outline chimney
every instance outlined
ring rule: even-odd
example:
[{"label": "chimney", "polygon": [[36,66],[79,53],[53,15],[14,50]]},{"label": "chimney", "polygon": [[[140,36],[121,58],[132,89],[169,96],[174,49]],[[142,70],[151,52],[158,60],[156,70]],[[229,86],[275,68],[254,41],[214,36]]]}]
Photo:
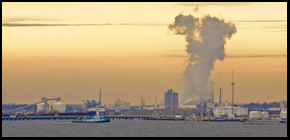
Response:
[{"label": "chimney", "polygon": [[221,87],[220,89],[220,99],[219,103],[222,103],[221,92]]}]

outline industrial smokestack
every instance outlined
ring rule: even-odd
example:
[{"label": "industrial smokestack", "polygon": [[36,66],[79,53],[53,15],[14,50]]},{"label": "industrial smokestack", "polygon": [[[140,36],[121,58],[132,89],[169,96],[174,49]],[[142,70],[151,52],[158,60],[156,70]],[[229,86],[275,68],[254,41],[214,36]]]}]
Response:
[{"label": "industrial smokestack", "polygon": [[219,103],[221,104],[222,103],[221,92],[221,87],[220,90],[220,97],[219,101],[220,99]]},{"label": "industrial smokestack", "polygon": [[210,103],[214,103],[214,91],[212,91],[212,102]]},{"label": "industrial smokestack", "polygon": [[225,57],[224,46],[226,43],[226,39],[230,39],[237,31],[235,25],[231,23],[226,23],[223,19],[214,17],[207,15],[202,18],[195,18],[194,16],[190,15],[187,16],[180,13],[175,19],[174,23],[169,25],[169,29],[173,31],[178,35],[184,35],[187,43],[186,47],[186,51],[190,58],[186,61],[187,63],[186,69],[183,75],[185,82],[185,87],[181,93],[180,91],[180,102],[182,103],[188,99],[194,97],[194,95],[198,95],[200,99],[208,99],[208,93],[213,90],[214,86],[214,81],[210,80],[211,70],[214,70],[214,62],[218,59],[222,61]]}]

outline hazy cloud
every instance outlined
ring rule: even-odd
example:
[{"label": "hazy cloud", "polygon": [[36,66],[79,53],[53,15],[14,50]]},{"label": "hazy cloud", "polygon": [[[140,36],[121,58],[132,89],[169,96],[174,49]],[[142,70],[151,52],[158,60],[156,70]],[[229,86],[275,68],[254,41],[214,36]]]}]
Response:
[{"label": "hazy cloud", "polygon": [[[264,57],[287,57],[287,54],[279,54],[277,55],[232,55],[226,56],[224,57],[231,58],[249,58]],[[188,57],[190,56],[184,55],[160,55],[163,57]]]},{"label": "hazy cloud", "polygon": [[43,16],[27,16],[29,15],[24,16],[20,15],[22,16],[8,16],[8,17],[6,16],[2,17],[2,22],[8,23],[15,22],[20,22],[33,21],[31,22],[38,21],[59,21],[64,19],[62,19],[53,17]]},{"label": "hazy cloud", "polygon": [[283,54],[278,55],[280,54],[276,55],[239,55],[225,56],[228,58],[249,58],[264,57],[287,57],[287,54],[283,55]]},{"label": "hazy cloud", "polygon": [[150,25],[166,25],[168,24],[164,24],[152,23],[123,23],[119,24],[113,24],[116,25],[147,25],[145,26]]},{"label": "hazy cloud", "polygon": [[129,23],[113,24],[109,23],[101,24],[42,24],[26,23],[2,23],[2,26],[11,27],[17,27],[34,26],[98,26],[115,25],[138,25],[153,26],[164,25],[168,25],[166,24],[149,23]]},{"label": "hazy cloud", "polygon": [[287,22],[287,20],[238,20],[236,21],[231,21],[234,22]]},{"label": "hazy cloud", "polygon": [[283,25],[273,25],[258,27],[254,27],[240,28],[237,29],[266,29],[268,31],[281,32],[285,32],[286,31],[287,33],[287,24]]},{"label": "hazy cloud", "polygon": [[252,2],[179,2],[178,5],[185,6],[196,6],[194,7],[199,6],[247,6],[252,5]]},{"label": "hazy cloud", "polygon": [[29,26],[98,26],[109,25],[113,25],[108,23],[102,24],[34,24],[18,23],[2,23],[2,26],[14,27]]},{"label": "hazy cloud", "polygon": [[195,8],[191,11],[198,12],[199,8],[200,7],[197,7]]}]

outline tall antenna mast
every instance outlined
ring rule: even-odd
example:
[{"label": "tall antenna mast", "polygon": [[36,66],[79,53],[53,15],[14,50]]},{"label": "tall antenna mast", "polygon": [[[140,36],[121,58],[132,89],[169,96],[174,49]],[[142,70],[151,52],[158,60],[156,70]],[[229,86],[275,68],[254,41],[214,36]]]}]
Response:
[{"label": "tall antenna mast", "polygon": [[141,94],[141,110],[143,110],[143,96]]},{"label": "tall antenna mast", "polygon": [[156,106],[156,95],[155,97],[155,108]]},{"label": "tall antenna mast", "polygon": [[231,82],[232,88],[232,113],[234,116],[234,84],[235,86],[234,77],[234,71],[232,71],[232,84]]}]

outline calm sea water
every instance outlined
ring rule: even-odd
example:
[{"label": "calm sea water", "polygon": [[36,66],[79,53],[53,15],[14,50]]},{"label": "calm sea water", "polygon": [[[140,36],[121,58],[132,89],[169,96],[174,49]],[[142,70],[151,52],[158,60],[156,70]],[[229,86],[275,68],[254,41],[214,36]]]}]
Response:
[{"label": "calm sea water", "polygon": [[27,121],[29,120],[21,121],[2,121],[2,137],[74,137],[234,137],[287,137],[287,124],[270,123],[266,124],[255,125],[243,124],[239,122],[203,122],[181,121],[177,121],[139,120],[113,120],[109,123],[94,123],[90,124],[84,123],[71,123],[71,120],[45,120]]}]

